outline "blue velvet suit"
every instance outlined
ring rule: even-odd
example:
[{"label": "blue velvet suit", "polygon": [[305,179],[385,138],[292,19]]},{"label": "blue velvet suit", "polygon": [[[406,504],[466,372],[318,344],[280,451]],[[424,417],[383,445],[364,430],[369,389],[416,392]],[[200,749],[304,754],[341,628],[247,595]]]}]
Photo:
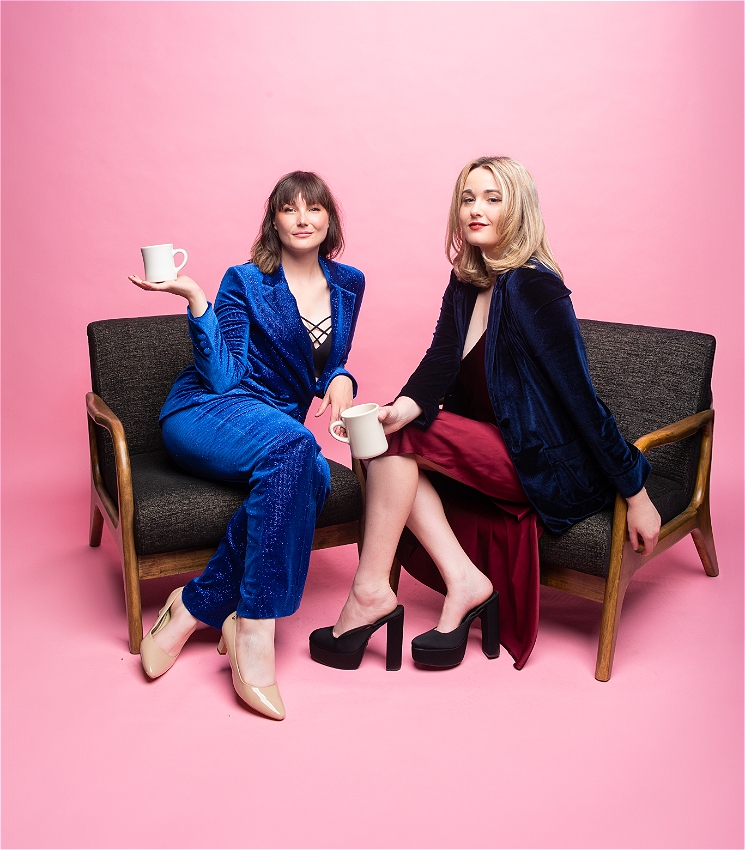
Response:
[{"label": "blue velvet suit", "polygon": [[[570,291],[556,274],[544,267],[512,269],[498,277],[492,294],[486,334],[485,369],[490,400],[504,441],[524,489],[543,522],[552,531],[559,532],[612,504],[616,490],[625,498],[641,491],[651,467],[639,450],[625,442],[610,411],[597,396],[590,377],[584,343],[570,298]],[[453,273],[444,295],[432,345],[400,394],[414,399],[424,409],[416,423],[427,427],[437,415],[439,404],[458,374],[467,331],[478,293],[475,287],[461,283]]]},{"label": "blue velvet suit", "polygon": [[235,610],[242,617],[261,619],[291,615],[299,605],[305,582],[316,521],[330,488],[330,471],[311,432],[303,424],[314,395],[323,396],[332,380],[339,375],[349,375],[345,368],[364,290],[364,276],[355,268],[319,259],[331,291],[332,348],[322,375],[315,379],[312,345],[281,267],[272,275],[265,275],[251,263],[227,270],[213,306],[197,319],[189,313],[189,331],[193,345],[195,363],[179,375],[160,414],[165,445],[176,462],[186,470],[200,476],[250,484],[251,492],[229,523],[226,534],[202,575],[188,583],[183,592],[183,603],[196,618],[217,628]]}]

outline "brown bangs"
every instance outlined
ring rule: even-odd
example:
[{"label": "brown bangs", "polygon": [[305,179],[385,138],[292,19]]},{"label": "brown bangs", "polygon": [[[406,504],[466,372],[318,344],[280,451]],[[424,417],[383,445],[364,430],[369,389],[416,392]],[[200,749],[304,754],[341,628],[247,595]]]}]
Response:
[{"label": "brown bangs", "polygon": [[259,233],[251,249],[251,260],[264,274],[273,274],[281,264],[281,243],[274,227],[274,216],[285,205],[293,205],[301,196],[306,204],[320,204],[329,214],[329,228],[326,237],[319,248],[319,255],[331,260],[342,252],[344,243],[341,221],[338,205],[326,183],[314,172],[295,171],[286,175],[277,183],[266,203],[264,216]]},{"label": "brown bangs", "polygon": [[294,204],[301,196],[306,204],[319,204],[328,210],[333,201],[330,191],[323,181],[313,172],[293,172],[282,179],[275,189],[270,198],[273,207],[272,214],[276,213],[282,206]]}]

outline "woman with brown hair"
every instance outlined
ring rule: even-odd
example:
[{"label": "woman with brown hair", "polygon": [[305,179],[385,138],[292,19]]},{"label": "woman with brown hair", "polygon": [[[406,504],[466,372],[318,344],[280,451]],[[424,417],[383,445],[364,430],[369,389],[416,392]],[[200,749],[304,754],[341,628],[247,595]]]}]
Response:
[{"label": "woman with brown hair", "polygon": [[225,536],[202,574],[171,594],[141,646],[142,667],[154,679],[171,668],[187,638],[203,623],[223,630],[219,650],[229,653],[235,690],[248,705],[265,715],[280,720],[286,715],[275,678],[274,647],[275,618],[292,615],[299,605],[305,582],[316,521],[330,488],[330,471],[311,432],[303,424],[314,395],[322,398],[317,417],[329,407],[332,422],[351,404],[356,384],[345,368],[364,291],[364,276],[356,269],[333,261],[344,245],[338,208],[327,185],[313,172],[294,172],[282,178],[271,193],[249,263],[229,268],[212,307],[196,282],[185,275],[159,284],[131,276],[131,281],[145,290],[170,292],[186,298],[195,363],[179,375],[160,414],[164,443],[176,463],[195,475],[251,485],[250,493],[228,524]]},{"label": "woman with brown hair", "polygon": [[407,571],[446,595],[438,625],[411,642],[414,661],[433,667],[455,666],[464,657],[470,624],[480,617],[484,653],[491,658],[498,656],[500,639],[521,668],[529,656],[537,634],[539,585],[538,538],[543,526],[557,533],[612,504],[616,491],[628,500],[628,530],[632,544],[652,551],[661,521],[643,486],[651,468],[641,453],[623,439],[609,410],[597,396],[589,375],[584,345],[566,286],[549,247],[533,178],[519,162],[507,157],[482,157],[465,165],[453,191],[446,248],[453,267],[431,347],[392,405],[381,408],[379,417],[389,438],[389,452],[369,462],[364,546],[349,597],[335,626],[317,630],[310,637],[312,657],[332,667],[352,668],[360,663],[367,639],[397,605],[387,577],[405,525],[408,529],[398,550]]}]

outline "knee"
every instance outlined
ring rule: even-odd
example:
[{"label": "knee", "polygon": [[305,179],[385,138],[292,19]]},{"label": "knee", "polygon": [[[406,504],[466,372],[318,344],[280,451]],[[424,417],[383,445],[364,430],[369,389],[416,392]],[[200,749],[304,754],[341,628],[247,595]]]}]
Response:
[{"label": "knee", "polygon": [[311,469],[316,462],[320,449],[312,433],[306,428],[298,423],[296,427],[286,429],[283,433],[278,435],[276,442],[272,445],[267,453],[267,463],[275,467],[279,464],[291,468],[295,468],[299,471]]}]

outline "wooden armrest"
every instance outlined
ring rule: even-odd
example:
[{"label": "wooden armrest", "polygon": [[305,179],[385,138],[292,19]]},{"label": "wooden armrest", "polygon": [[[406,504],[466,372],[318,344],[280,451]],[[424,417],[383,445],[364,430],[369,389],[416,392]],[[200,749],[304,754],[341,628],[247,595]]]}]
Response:
[{"label": "wooden armrest", "polygon": [[361,460],[352,457],[352,470],[357,478],[360,485],[362,498],[363,510],[364,514],[366,499],[366,471]]},{"label": "wooden armrest", "polygon": [[105,402],[96,394],[89,391],[86,395],[86,405],[88,416],[97,424],[105,428],[110,432],[114,441],[119,437],[124,438],[124,429],[122,423]]},{"label": "wooden armrest", "polygon": [[[120,517],[124,514],[131,515],[133,510],[132,477],[129,452],[123,425],[120,420],[103,400],[96,393],[90,392],[86,394],[86,407],[89,420],[106,429],[111,435],[113,445],[118,495],[118,513]],[[95,438],[90,424],[91,461],[93,480],[103,499],[105,491]],[[116,512],[113,505],[106,504],[113,521]]]},{"label": "wooden armrest", "polygon": [[677,422],[663,427],[640,437],[634,444],[641,452],[645,453],[653,448],[677,442],[690,436],[713,421],[714,415],[713,409],[709,409],[699,413],[685,418]]}]

